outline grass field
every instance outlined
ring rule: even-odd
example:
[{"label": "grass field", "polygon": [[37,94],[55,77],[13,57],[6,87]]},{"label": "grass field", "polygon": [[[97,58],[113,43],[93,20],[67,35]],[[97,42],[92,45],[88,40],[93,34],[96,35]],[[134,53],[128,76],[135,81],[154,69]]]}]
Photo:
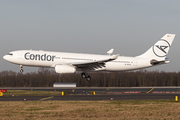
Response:
[{"label": "grass field", "polygon": [[8,90],[7,92],[3,93],[3,96],[13,96],[11,95],[18,96],[32,96],[30,95],[37,96],[35,95],[42,96],[47,96],[49,95],[54,96],[58,96],[63,94],[59,91],[42,91],[38,90],[40,91],[35,90],[37,91],[33,90]]},{"label": "grass field", "polygon": [[113,101],[14,101],[16,102],[8,101],[1,101],[0,104],[0,119],[3,120],[60,120],[62,119],[67,120],[71,119],[76,120],[85,120],[83,119],[92,120],[96,119],[99,120],[120,120],[118,119],[127,120],[132,120],[130,119],[137,120],[179,120],[180,118],[180,102],[176,102],[173,100],[121,100],[117,101],[111,100]]}]

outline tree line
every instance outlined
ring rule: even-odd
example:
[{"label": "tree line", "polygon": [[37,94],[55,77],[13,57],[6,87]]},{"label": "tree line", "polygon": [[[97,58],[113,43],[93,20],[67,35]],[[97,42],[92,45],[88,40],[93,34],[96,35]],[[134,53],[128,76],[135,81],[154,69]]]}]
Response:
[{"label": "tree line", "polygon": [[89,76],[90,74],[92,81],[88,82],[84,79],[81,78],[81,73],[71,74],[57,74],[53,69],[45,68],[38,68],[40,69],[36,72],[26,73],[25,74],[17,73],[13,71],[4,71],[0,72],[0,87],[52,87],[54,82],[65,83],[77,83],[77,87],[131,87],[152,86],[180,86],[180,72],[174,72],[154,71],[150,71],[144,70],[125,72],[99,72],[89,73]]}]

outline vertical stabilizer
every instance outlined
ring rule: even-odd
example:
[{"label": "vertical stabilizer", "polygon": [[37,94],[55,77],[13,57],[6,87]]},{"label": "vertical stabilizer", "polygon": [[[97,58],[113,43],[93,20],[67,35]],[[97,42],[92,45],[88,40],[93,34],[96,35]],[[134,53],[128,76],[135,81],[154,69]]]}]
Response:
[{"label": "vertical stabilizer", "polygon": [[147,51],[143,54],[139,56],[136,57],[147,58],[151,58],[157,60],[165,60],[166,57],[173,41],[175,37],[175,34],[167,34],[163,36],[159,41],[154,44],[154,46],[153,46]]}]

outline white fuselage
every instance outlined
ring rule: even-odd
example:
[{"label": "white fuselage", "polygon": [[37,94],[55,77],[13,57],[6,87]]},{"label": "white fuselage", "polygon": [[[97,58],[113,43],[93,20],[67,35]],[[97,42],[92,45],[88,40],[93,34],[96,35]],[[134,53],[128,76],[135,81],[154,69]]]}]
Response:
[{"label": "white fuselage", "polygon": [[[25,66],[44,67],[48,67],[55,68],[56,65],[71,65],[71,63],[75,63],[90,62],[96,61],[109,58],[111,56],[107,55],[103,55],[87,54],[76,53],[56,52],[44,51],[24,50],[21,50],[17,51],[9,52],[12,54],[8,55],[5,55],[3,58],[8,61],[12,63]],[[104,67],[95,69],[95,71],[99,71],[103,70],[108,71],[122,71],[133,70],[150,67],[154,65],[149,64],[152,59],[148,58],[133,57],[129,57],[119,56],[117,59],[112,61],[106,62]],[[81,69],[76,69],[76,71],[87,71],[83,69]]]},{"label": "white fuselage", "polygon": [[24,50],[14,51],[9,53],[3,57],[5,60],[10,62],[16,64],[20,65],[20,73],[24,72],[23,71],[22,66],[26,66],[45,67],[49,67],[54,68],[56,73],[65,74],[71,73],[75,73],[77,71],[82,71],[81,76],[82,78],[86,78],[87,82],[91,80],[91,77],[86,73],[89,71],[122,71],[135,70],[150,67],[157,65],[169,63],[170,62],[166,57],[173,41],[175,37],[175,34],[166,34],[150,48],[144,53],[143,54],[136,57],[129,57],[119,56],[119,54],[115,55],[110,55],[111,54],[112,54],[114,49],[110,49],[107,53],[108,55],[83,54],[77,53],[56,52],[44,51]]}]

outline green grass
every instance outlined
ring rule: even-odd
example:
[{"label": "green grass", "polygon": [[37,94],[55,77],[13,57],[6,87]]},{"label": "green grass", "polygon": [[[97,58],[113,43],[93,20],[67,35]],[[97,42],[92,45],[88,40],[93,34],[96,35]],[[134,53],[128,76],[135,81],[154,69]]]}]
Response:
[{"label": "green grass", "polygon": [[34,119],[39,120],[44,119],[42,120],[47,120],[51,119],[56,120],[62,119],[63,120],[69,119],[67,120],[82,120],[86,119],[91,120],[97,119],[98,120],[132,120],[130,119],[137,120],[150,120],[154,119],[159,120],[171,119],[176,120],[180,119],[180,102],[175,102],[172,100],[114,100],[110,101],[13,101],[0,101],[0,115],[2,120],[16,119],[23,120],[25,119],[29,120]]}]

